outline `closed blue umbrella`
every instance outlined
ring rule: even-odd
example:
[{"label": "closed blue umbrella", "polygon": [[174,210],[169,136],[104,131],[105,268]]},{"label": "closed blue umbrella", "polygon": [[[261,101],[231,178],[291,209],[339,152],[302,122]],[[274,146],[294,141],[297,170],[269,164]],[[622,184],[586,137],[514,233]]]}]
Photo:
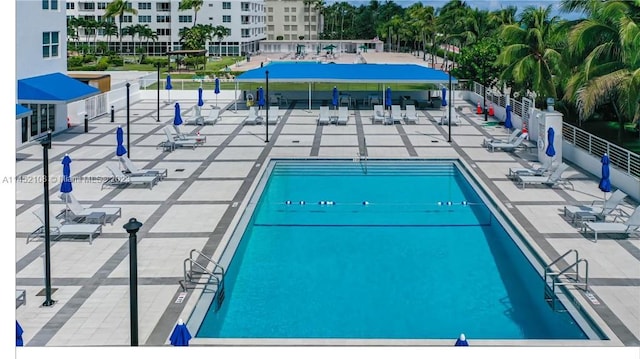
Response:
[{"label": "closed blue umbrella", "polygon": [[116,150],[116,155],[118,156],[122,156],[127,153],[126,149],[123,145],[123,129],[119,125],[116,132],[117,147]]},{"label": "closed blue umbrella", "polygon": [[173,88],[171,82],[171,76],[169,75],[167,75],[166,80],[166,84],[165,88],[168,92],[168,100],[170,103],[170,90]]},{"label": "closed blue umbrella", "polygon": [[72,188],[70,164],[72,162],[69,156],[70,155],[65,155],[62,160],[62,163],[63,167],[62,172],[63,176],[61,185],[60,190],[61,193],[70,193],[72,190]]},{"label": "closed blue umbrella", "polygon": [[392,91],[390,87],[387,87],[385,97],[385,104],[386,106],[391,107],[392,105]]},{"label": "closed blue umbrella", "polygon": [[174,123],[173,121],[174,126],[178,126],[182,124],[183,122],[180,112],[180,106],[178,102],[176,102],[174,106],[175,110],[174,117]]},{"label": "closed blue umbrella", "polygon": [[258,90],[258,96],[257,103],[259,107],[261,107],[265,106],[265,100],[264,91],[262,87],[261,86]]},{"label": "closed blue umbrella", "polygon": [[604,153],[601,160],[602,166],[602,176],[599,185],[599,189],[604,192],[605,198],[606,201],[606,193],[611,192],[610,171],[609,167],[610,161],[608,154]]},{"label": "closed blue umbrella", "polygon": [[446,107],[447,105],[446,97],[447,91],[445,87],[443,87],[442,90],[442,97],[441,106]]},{"label": "closed blue umbrella", "polygon": [[556,154],[556,152],[554,146],[554,130],[551,126],[548,130],[548,144],[545,153],[548,157],[553,158]]},{"label": "closed blue umbrella", "polygon": [[216,77],[214,82],[215,86],[214,88],[214,92],[216,95],[216,108],[217,106],[217,96],[220,92],[220,79]]},{"label": "closed blue umbrella", "polygon": [[199,87],[198,90],[198,100],[197,105],[201,107],[204,105],[203,96],[203,91],[202,87]]},{"label": "closed blue umbrella", "polygon": [[505,111],[506,111],[506,115],[505,120],[504,127],[509,130],[513,128],[513,126],[511,118],[511,113],[512,109],[511,105],[507,105]]},{"label": "closed blue umbrella", "polygon": [[16,346],[24,346],[23,340],[22,336],[24,332],[17,320],[16,321]]},{"label": "closed blue umbrella", "polygon": [[170,341],[171,345],[176,346],[189,346],[189,341],[192,337],[185,323],[182,322],[182,320],[179,320],[172,333],[170,337]]},{"label": "closed blue umbrella", "polygon": [[338,90],[336,86],[334,86],[332,93],[332,105],[335,107],[339,106],[338,105],[338,100],[339,102],[338,95]]},{"label": "closed blue umbrella", "polygon": [[454,346],[469,346],[469,345],[464,334],[461,334],[459,338],[457,340]]}]

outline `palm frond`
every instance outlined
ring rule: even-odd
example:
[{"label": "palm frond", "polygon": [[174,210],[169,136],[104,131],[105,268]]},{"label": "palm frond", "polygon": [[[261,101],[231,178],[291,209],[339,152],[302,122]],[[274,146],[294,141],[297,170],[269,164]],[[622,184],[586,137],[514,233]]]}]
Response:
[{"label": "palm frond", "polygon": [[577,99],[577,105],[581,119],[585,119],[592,115],[597,107],[605,103],[609,102],[617,96],[618,92],[618,88],[624,78],[626,70],[621,70],[589,80],[583,87],[578,90]]}]

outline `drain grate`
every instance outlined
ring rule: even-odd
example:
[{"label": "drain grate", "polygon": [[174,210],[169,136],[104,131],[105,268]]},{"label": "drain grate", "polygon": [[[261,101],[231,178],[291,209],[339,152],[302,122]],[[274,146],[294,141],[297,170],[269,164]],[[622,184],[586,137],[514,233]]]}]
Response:
[{"label": "drain grate", "polygon": [[183,172],[186,170],[182,168],[177,168],[179,169],[175,169],[175,172]]},{"label": "drain grate", "polygon": [[300,143],[300,141],[298,140],[292,140],[292,143]]}]

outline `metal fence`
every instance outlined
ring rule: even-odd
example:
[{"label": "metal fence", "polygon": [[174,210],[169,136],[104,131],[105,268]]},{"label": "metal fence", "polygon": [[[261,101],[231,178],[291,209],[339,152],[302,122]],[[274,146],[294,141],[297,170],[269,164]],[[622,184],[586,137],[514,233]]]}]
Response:
[{"label": "metal fence", "polygon": [[[533,100],[526,97],[522,97],[522,101],[514,100],[513,98],[509,99],[509,103],[511,104],[513,113],[521,118],[523,122],[528,125],[530,114],[530,109],[533,108]],[[487,101],[494,103],[499,106],[506,108],[508,96],[505,95],[495,90],[487,88],[486,95]],[[477,94],[482,97],[484,86],[474,81],[473,91]]]},{"label": "metal fence", "polygon": [[107,113],[108,111],[108,93],[102,93],[95,96],[90,97],[85,100],[85,110],[88,118],[92,119]]},{"label": "metal fence", "polygon": [[632,176],[636,177],[640,177],[640,155],[632,152],[589,133],[575,126],[565,123],[563,125],[563,139],[577,147],[584,150],[595,157],[600,158],[605,152],[609,156],[611,165]]}]

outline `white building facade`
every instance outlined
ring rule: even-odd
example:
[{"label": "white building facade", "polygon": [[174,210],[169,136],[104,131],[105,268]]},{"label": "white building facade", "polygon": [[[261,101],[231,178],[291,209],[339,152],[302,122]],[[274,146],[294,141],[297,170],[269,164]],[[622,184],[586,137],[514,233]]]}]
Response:
[{"label": "white building facade", "polygon": [[313,1],[301,0],[265,0],[267,32],[267,40],[278,40],[291,41],[304,40],[306,41],[319,39],[319,35],[322,31],[322,21],[319,9],[315,6]]},{"label": "white building facade", "polygon": [[[146,25],[157,34],[157,39],[140,39],[136,36],[132,42],[131,36],[126,35],[122,37],[123,52],[130,54],[134,53],[134,48],[145,48],[145,53],[158,56],[163,55],[167,52],[181,49],[179,32],[182,28],[194,26],[194,18],[198,24],[217,26],[224,26],[230,30],[230,35],[221,39],[214,37],[207,45],[208,55],[235,56],[252,53],[258,50],[259,41],[266,38],[266,33],[264,1],[254,1],[232,0],[228,1],[212,0],[205,0],[196,15],[193,9],[179,10],[179,1],[163,1],[157,0],[137,1],[128,1],[130,8],[135,10],[137,14],[125,13],[123,17],[122,28],[134,25]],[[110,21],[103,16],[110,1],[75,0],[66,2],[66,17],[72,17],[97,20],[97,22]],[[89,45],[94,46],[100,42],[107,42],[110,50],[119,51],[119,42],[116,36],[105,36],[103,29],[97,28],[97,35],[93,35],[96,30],[79,28],[77,42],[86,43],[86,34],[89,34]],[[118,18],[112,20],[118,25]]]}]

